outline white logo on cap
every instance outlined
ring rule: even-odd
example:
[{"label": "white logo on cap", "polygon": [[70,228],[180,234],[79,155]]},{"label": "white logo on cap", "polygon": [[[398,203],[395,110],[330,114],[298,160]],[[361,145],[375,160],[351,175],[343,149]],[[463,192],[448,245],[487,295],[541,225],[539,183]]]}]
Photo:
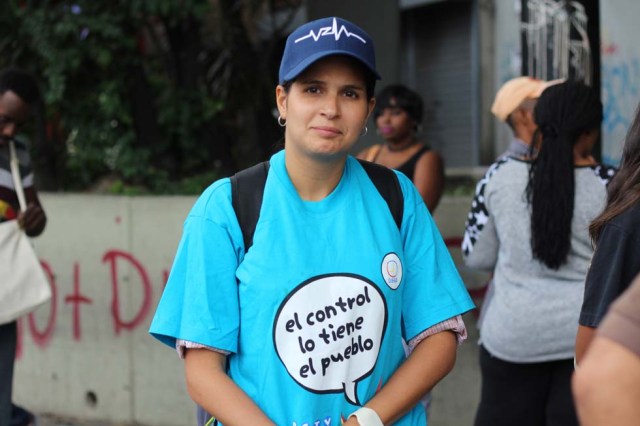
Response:
[{"label": "white logo on cap", "polygon": [[323,36],[328,36],[332,35],[335,36],[335,40],[339,40],[342,34],[346,35],[348,37],[354,37],[366,44],[366,41],[361,37],[356,34],[349,32],[343,24],[338,30],[337,22],[335,18],[333,18],[333,24],[334,25],[320,28],[317,34],[312,30],[309,31],[309,34],[299,38],[294,41],[294,44],[311,37],[316,41]]}]

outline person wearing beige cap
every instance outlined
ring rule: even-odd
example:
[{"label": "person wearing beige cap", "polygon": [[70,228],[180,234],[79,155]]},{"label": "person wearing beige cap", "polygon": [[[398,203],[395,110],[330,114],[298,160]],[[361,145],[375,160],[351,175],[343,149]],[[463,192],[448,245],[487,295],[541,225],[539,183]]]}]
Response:
[{"label": "person wearing beige cap", "polygon": [[[531,149],[531,144],[537,127],[533,115],[534,108],[543,91],[550,86],[564,82],[566,79],[558,79],[547,81],[527,76],[521,76],[510,79],[501,86],[497,93],[490,111],[500,120],[508,124],[513,132],[513,136],[507,149],[497,158],[510,157],[521,159],[528,159],[538,153],[536,148]],[[493,296],[493,290],[492,281],[489,280],[477,324],[479,328],[484,320],[484,316]]]},{"label": "person wearing beige cap", "polygon": [[504,155],[508,155],[523,158],[530,156],[530,145],[537,127],[533,117],[533,111],[538,98],[546,88],[564,81],[564,79],[546,81],[526,76],[520,76],[512,79],[503,84],[497,93],[490,111],[500,120],[508,124],[512,131],[514,137]]},{"label": "person wearing beige cap", "polygon": [[613,173],[609,167],[597,163],[590,153],[598,138],[604,112],[596,90],[580,82],[568,81],[545,89],[536,103],[533,113],[538,127],[535,140],[540,142],[538,153],[530,160],[506,155],[497,160],[478,183],[465,227],[462,248],[464,264],[471,269],[493,272],[492,295],[489,304],[482,307],[483,318],[479,325],[481,393],[474,426],[501,426],[578,425],[570,387],[578,319],[584,293],[584,280],[594,251],[588,232],[588,225],[603,208],[607,198],[607,185]]}]

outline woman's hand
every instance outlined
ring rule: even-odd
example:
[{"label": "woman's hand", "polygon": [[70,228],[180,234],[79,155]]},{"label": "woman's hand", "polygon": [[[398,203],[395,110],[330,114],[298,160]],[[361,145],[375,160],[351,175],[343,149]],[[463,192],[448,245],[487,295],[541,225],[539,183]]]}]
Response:
[{"label": "woman's hand", "polygon": [[407,359],[380,390],[366,405],[377,413],[384,424],[392,424],[413,408],[425,394],[429,391],[443,378],[449,373],[455,364],[457,345],[456,334],[450,331],[443,331],[426,338],[419,343]]},{"label": "woman's hand", "polygon": [[46,217],[43,210],[39,204],[29,203],[26,210],[24,212],[20,212],[17,219],[20,226],[28,236],[32,237],[40,235],[44,229],[46,222]]},{"label": "woman's hand", "polygon": [[352,417],[350,417],[347,421],[343,423],[343,426],[360,426],[360,424],[358,422],[356,417],[354,416]]},{"label": "woman's hand", "polygon": [[193,400],[222,423],[229,426],[241,426],[245,425],[260,426],[276,426],[273,422],[269,419],[246,393],[232,381],[225,371],[226,355],[206,349],[187,349],[185,356],[185,373],[188,392]]}]

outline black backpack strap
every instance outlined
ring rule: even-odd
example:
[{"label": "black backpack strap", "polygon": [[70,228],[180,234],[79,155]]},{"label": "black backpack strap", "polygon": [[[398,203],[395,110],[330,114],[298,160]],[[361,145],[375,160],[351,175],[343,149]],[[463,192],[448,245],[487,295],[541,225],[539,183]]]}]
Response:
[{"label": "black backpack strap", "polygon": [[379,192],[386,202],[397,226],[399,230],[401,229],[404,207],[404,197],[399,182],[398,178],[394,171],[378,164],[359,159],[358,160]]},{"label": "black backpack strap", "polygon": [[232,189],[232,205],[234,210],[243,234],[245,253],[249,250],[253,242],[253,238],[259,216],[262,203],[264,190],[269,168],[269,162],[265,161],[238,172],[230,178]]},{"label": "black backpack strap", "polygon": [[[230,178],[232,187],[232,205],[237,217],[242,233],[246,253],[252,245],[254,234],[259,216],[263,198],[264,189],[269,168],[269,162],[265,161],[237,173]],[[401,229],[404,206],[404,197],[396,174],[391,170],[383,166],[363,160],[358,160],[381,195],[386,202],[398,228]]]}]

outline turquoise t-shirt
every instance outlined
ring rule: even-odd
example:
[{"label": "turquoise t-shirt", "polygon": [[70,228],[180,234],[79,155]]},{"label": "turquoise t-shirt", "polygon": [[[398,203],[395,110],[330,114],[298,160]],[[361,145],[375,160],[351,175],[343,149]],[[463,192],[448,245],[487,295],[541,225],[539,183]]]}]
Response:
[{"label": "turquoise t-shirt", "polygon": [[[387,205],[357,160],[349,156],[341,182],[328,197],[318,202],[303,201],[298,195],[285,169],[285,151],[273,155],[252,247],[244,254],[242,236],[232,205],[229,179],[222,179],[212,184],[200,197],[185,221],[184,231],[169,278],[151,326],[150,333],[173,348],[178,338],[229,351],[229,375],[276,424],[291,426],[314,425],[336,425],[371,398],[388,380],[405,358],[401,338],[409,340],[434,324],[472,309],[473,304],[436,227],[415,187],[405,176],[398,174],[405,200],[402,227],[400,233]],[[426,424],[424,409],[419,405],[395,424],[413,426]]]}]

